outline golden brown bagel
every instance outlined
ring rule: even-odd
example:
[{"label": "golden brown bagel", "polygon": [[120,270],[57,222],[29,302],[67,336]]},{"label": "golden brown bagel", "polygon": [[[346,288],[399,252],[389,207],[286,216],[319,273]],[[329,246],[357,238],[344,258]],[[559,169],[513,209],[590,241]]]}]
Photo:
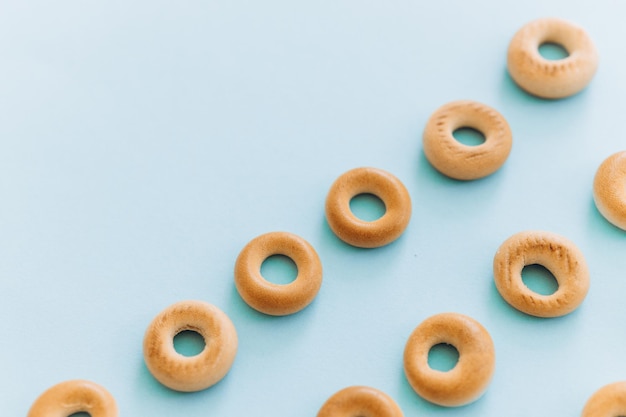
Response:
[{"label": "golden brown bagel", "polygon": [[352,386],[343,389],[334,394],[327,400],[319,411],[316,417],[353,417],[357,416],[361,417],[403,417],[403,413],[397,404],[393,399],[383,392],[373,388],[364,386]]},{"label": "golden brown bagel", "polygon": [[[351,245],[364,248],[373,248],[383,246],[396,240],[405,230],[411,217],[411,200],[408,192],[400,180],[386,171],[374,168],[364,167],[351,170],[341,175],[332,185],[327,196],[325,210],[328,223],[332,231],[342,240]],[[350,209],[350,202],[352,198],[361,194],[373,194],[382,200],[385,205],[386,211],[384,215],[375,221],[367,221],[357,218]]]},{"label": "golden brown bagel", "polygon": [[[465,405],[478,399],[486,390],[491,380],[495,367],[495,351],[492,339],[486,329],[474,319],[458,313],[442,313],[430,317],[417,326],[408,339],[404,352],[404,369],[408,381],[416,393],[428,401],[439,405],[451,407]],[[432,369],[428,363],[428,354],[432,347],[441,343],[449,344],[455,347],[459,354],[458,362],[451,371],[444,372]]]},{"label": "golden brown bagel", "polygon": [[[542,231],[525,231],[514,235],[507,239],[496,252],[493,263],[495,284],[502,297],[512,306],[527,314],[540,317],[555,317],[567,314],[576,309],[583,301],[588,291],[589,285],[589,273],[585,259],[581,251],[568,239],[553,233]],[[558,282],[558,288],[556,292],[550,295],[541,295],[531,290],[523,283],[521,274],[523,267],[533,264],[542,265],[552,273]]]},{"label": "golden brown bagel", "polygon": [[622,381],[609,384],[604,386],[594,393],[588,400],[582,412],[581,417],[609,417],[622,416],[626,415],[626,382]]},{"label": "golden brown bagel", "polygon": [[[513,37],[509,45],[507,61],[508,70],[512,78],[521,88],[529,93],[539,97],[551,99],[563,98],[575,94],[587,86],[595,74],[598,64],[598,55],[595,47],[587,33],[584,29],[570,22],[561,19],[551,18],[544,18],[532,21],[521,28]],[[554,43],[563,46],[570,56],[559,60],[548,60],[541,56],[538,49],[543,43]]]},{"label": "golden brown bagel", "polygon": [[626,151],[621,151],[612,155],[601,164],[596,173],[593,186],[593,195],[596,206],[602,215],[612,224],[626,231]]},{"label": "golden brown bagel", "polygon": [[[219,382],[229,371],[235,358],[238,342],[236,330],[228,316],[215,306],[202,301],[182,301],[169,306],[155,317],[146,330],[143,346],[144,358],[147,367],[154,377],[162,384],[174,390],[187,392],[203,390]],[[204,338],[205,344],[203,351],[194,356],[183,356],[174,349],[173,339],[178,333],[188,330],[196,332]]]},{"label": "golden brown bagel", "polygon": [[53,386],[40,395],[31,407],[28,413],[28,417],[62,417],[71,415],[82,412],[87,413],[92,417],[118,417],[118,410],[114,398],[108,391],[98,384],[84,380],[68,380]]},{"label": "golden brown bagel", "polygon": [[[425,128],[423,136],[423,147],[424,153],[429,162],[441,173],[452,178],[460,180],[473,180],[487,176],[498,170],[504,163],[508,157],[512,146],[512,135],[509,125],[503,116],[495,110],[481,103],[465,100],[450,102],[436,110],[429,119]],[[476,146],[468,146],[454,139],[453,132],[461,128],[472,128],[481,132],[485,137],[485,142]]]},{"label": "golden brown bagel", "polygon": [[[310,304],[316,296],[322,284],[322,267],[321,262],[314,248],[304,239],[294,234],[283,232],[272,232],[256,237],[245,246],[236,260],[234,276],[236,288],[245,302],[253,308],[265,314],[280,316],[296,313]],[[261,266],[265,259],[273,255],[283,255],[289,257],[296,264],[298,271],[297,277],[293,282],[283,285],[272,283],[264,279],[260,272]]]}]

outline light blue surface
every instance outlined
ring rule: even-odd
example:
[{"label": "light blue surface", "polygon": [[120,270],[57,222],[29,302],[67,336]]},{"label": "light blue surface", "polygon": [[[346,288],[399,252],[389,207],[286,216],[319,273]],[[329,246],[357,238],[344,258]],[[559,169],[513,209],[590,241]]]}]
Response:
[{"label": "light blue surface", "polygon": [[[603,159],[626,147],[623,136],[626,56],[624,52],[626,3],[618,0],[584,1],[315,1],[55,1],[0,1],[0,248],[0,384],[2,416],[23,416],[42,391],[65,379],[83,378],[102,384],[115,396],[122,416],[312,416],[332,393],[348,385],[370,385],[391,394],[408,416],[577,416],[588,397],[605,383],[626,379],[625,345],[626,233],[608,224],[595,209],[591,192],[593,177]],[[497,351],[496,374],[485,396],[470,406],[448,409],[428,404],[411,390],[402,372],[402,352],[410,332],[427,316],[446,311],[462,312],[478,320],[491,332]],[[201,299],[219,306],[232,318],[240,338],[239,352],[229,375],[215,387],[193,394],[174,393],[154,381],[142,362],[142,336],[150,320],[166,306],[182,299]],[[492,260],[497,247],[511,234],[528,229],[544,229],[567,236],[584,252],[591,271],[591,290],[581,308],[564,318],[546,320],[529,317],[508,306],[493,287]],[[522,93],[508,77],[505,66],[508,41],[524,23],[543,16],[561,16],[587,28],[600,53],[600,68],[587,91],[561,101],[542,101]],[[296,316],[277,318],[256,313],[240,299],[233,284],[233,266],[238,253],[252,237],[274,230],[290,231],[308,240],[318,251],[324,266],[324,283],[314,303]],[[439,106],[456,99],[474,99],[496,108],[508,119],[515,137],[512,152],[504,167],[491,177],[473,182],[455,182],[436,173],[422,155],[421,134],[429,115]],[[389,246],[369,251],[350,247],[333,236],[324,219],[324,201],[330,185],[341,173],[362,165],[388,170],[404,182],[413,200],[413,216],[404,236]]]}]

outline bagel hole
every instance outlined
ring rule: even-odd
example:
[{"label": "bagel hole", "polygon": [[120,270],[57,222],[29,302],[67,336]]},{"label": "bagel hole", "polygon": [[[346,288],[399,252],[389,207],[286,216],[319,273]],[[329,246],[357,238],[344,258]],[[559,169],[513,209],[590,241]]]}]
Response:
[{"label": "bagel hole", "polygon": [[355,196],[350,200],[350,209],[355,216],[361,220],[366,221],[375,221],[382,217],[386,212],[386,207],[383,201],[376,195],[368,193],[363,193]]},{"label": "bagel hole", "polygon": [[454,368],[458,362],[459,358],[459,352],[453,345],[445,343],[435,344],[429,351],[428,356],[428,364],[432,369],[444,372],[448,372]]},{"label": "bagel hole", "polygon": [[462,127],[454,130],[452,134],[456,141],[467,146],[479,146],[486,142],[486,138],[483,133],[476,129],[468,127]]},{"label": "bagel hole", "polygon": [[206,346],[206,342],[203,336],[199,333],[193,330],[182,330],[174,336],[173,340],[174,348],[178,354],[188,357],[196,356],[202,352]]},{"label": "bagel hole", "polygon": [[536,293],[542,295],[553,295],[559,288],[558,282],[552,273],[546,268],[538,264],[526,265],[522,270],[522,281],[527,288]]},{"label": "bagel hole", "polygon": [[69,415],[68,417],[91,417],[91,414],[90,414],[86,412],[81,412],[83,411],[75,413]]},{"label": "bagel hole", "polygon": [[539,54],[544,58],[551,61],[555,61],[564,59],[569,57],[569,51],[560,44],[553,42],[543,42],[538,48]]},{"label": "bagel hole", "polygon": [[261,274],[265,280],[275,284],[284,285],[291,283],[297,278],[298,272],[297,266],[293,260],[286,255],[273,255],[265,259],[261,266]]}]

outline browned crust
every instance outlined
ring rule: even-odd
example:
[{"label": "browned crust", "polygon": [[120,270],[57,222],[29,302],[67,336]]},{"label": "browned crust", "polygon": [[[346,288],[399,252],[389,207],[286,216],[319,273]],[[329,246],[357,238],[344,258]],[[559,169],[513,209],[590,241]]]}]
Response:
[{"label": "browned crust", "polygon": [[[326,199],[325,211],[328,223],[332,231],[343,241],[353,246],[365,248],[373,248],[386,245],[396,240],[405,231],[411,216],[411,201],[408,191],[399,179],[384,170],[367,167],[361,167],[349,171],[341,175],[332,185]],[[356,217],[350,209],[350,200],[357,195],[365,193],[372,194],[380,198],[385,204],[386,212],[382,217],[374,221],[365,221]]]},{"label": "browned crust", "polygon": [[[494,109],[484,104],[467,100],[461,100],[449,103],[436,110],[429,119],[426,125],[423,136],[423,147],[424,153],[429,162],[441,173],[452,178],[460,180],[475,180],[493,174],[501,167],[509,156],[512,145],[512,132],[505,118]],[[477,146],[467,146],[454,139],[453,132],[460,128],[472,128],[481,132],[485,137],[485,142]]]},{"label": "browned crust", "polygon": [[[174,390],[187,392],[203,390],[219,382],[229,371],[236,355],[238,342],[236,330],[229,317],[218,308],[205,302],[192,300],[178,302],[168,307],[156,316],[146,330],[143,346],[144,360],[148,369],[157,380],[164,385]],[[183,330],[191,330],[197,332],[205,339],[205,349],[197,355],[189,357],[181,355],[174,349],[173,342],[174,336]]]},{"label": "browned crust", "polygon": [[626,415],[626,381],[621,381],[606,385],[601,388],[592,395],[588,400],[582,412],[581,417],[598,417],[621,416]]},{"label": "browned crust", "polygon": [[75,413],[83,412],[87,413],[92,417],[118,417],[118,411],[116,403],[112,395],[103,387],[93,382],[84,380],[70,380],[59,383],[53,386],[40,395],[31,407],[28,413],[28,417],[46,417],[62,415],[71,415]]},{"label": "browned crust", "polygon": [[[239,254],[235,264],[234,278],[237,290],[246,303],[256,310],[266,314],[280,316],[296,313],[310,304],[316,296],[322,284],[322,264],[316,251],[307,241],[296,235],[285,232],[271,232],[257,237],[250,241]],[[263,261],[273,255],[283,255],[289,257],[297,265],[298,273],[296,279],[291,283],[284,285],[274,284],[264,279],[259,271]]]},{"label": "browned crust", "polygon": [[[456,313],[442,313],[430,317],[417,326],[410,336],[406,344],[404,352],[404,370],[408,381],[417,394],[429,401],[436,404],[449,407],[465,405],[478,399],[486,390],[491,380],[495,367],[495,350],[492,339],[486,329],[477,321],[467,316]],[[459,360],[453,369],[447,372],[442,372],[431,368],[428,364],[428,354],[431,348],[439,343],[445,343],[453,346],[459,351]]]},{"label": "browned crust", "polygon": [[[512,236],[503,243],[495,254],[493,264],[495,285],[502,296],[510,305],[527,314],[540,317],[556,317],[565,315],[573,311],[582,303],[589,289],[589,274],[586,262],[582,253],[572,242],[565,238],[556,234],[544,231],[525,231]],[[558,289],[553,295],[541,295],[530,290],[522,281],[521,272],[525,265],[540,264],[552,273],[558,282]]]},{"label": "browned crust", "polygon": [[594,200],[597,208],[604,217],[612,224],[626,231],[626,151],[622,151],[614,154],[607,158],[599,167],[594,178],[593,191]]},{"label": "browned crust", "polygon": [[[553,18],[545,18],[532,21],[521,28],[513,37],[509,45],[507,59],[508,70],[512,78],[521,88],[529,93],[542,98],[555,99],[567,97],[577,93],[587,86],[595,74],[598,64],[598,55],[595,47],[586,31],[582,28],[565,20]],[[538,47],[546,41],[562,45],[570,54],[567,58],[559,60],[547,60],[539,54]]]},{"label": "browned crust", "polygon": [[403,417],[403,412],[394,400],[389,396],[383,392],[374,388],[363,386],[352,386],[343,389],[332,395],[324,404],[318,412],[317,417],[345,417],[349,416],[370,417]]}]

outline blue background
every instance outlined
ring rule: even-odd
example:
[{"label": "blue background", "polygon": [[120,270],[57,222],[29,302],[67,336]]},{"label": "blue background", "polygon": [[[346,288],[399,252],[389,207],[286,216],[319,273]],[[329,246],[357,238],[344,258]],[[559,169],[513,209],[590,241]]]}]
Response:
[{"label": "blue background", "polygon": [[[626,233],[605,222],[592,203],[592,180],[598,165],[612,153],[624,149],[623,128],[626,87],[624,46],[626,3],[616,0],[586,1],[535,0],[522,2],[370,0],[165,1],[0,1],[0,383],[2,415],[24,415],[41,392],[64,379],[84,378],[100,383],[115,396],[122,416],[313,416],[332,393],[348,385],[370,385],[391,394],[408,416],[578,415],[589,395],[606,383],[626,379],[624,348]],[[477,318],[492,334],[497,353],[496,374],[485,396],[467,407],[446,409],[425,402],[411,390],[402,371],[402,352],[410,332],[427,316],[448,310]],[[183,299],[201,299],[218,306],[232,318],[240,338],[239,353],[227,378],[209,390],[190,394],[171,392],[153,379],[142,361],[142,338],[149,321],[166,306]],[[526,229],[545,229],[571,238],[585,254],[591,272],[591,289],[582,307],[560,319],[537,319],[518,312],[504,302],[493,285],[492,259],[499,245],[510,235]],[[566,18],[586,28],[600,52],[600,67],[588,90],[567,100],[547,101],[533,98],[517,88],[506,73],[506,51],[510,38],[526,22],[545,15]],[[246,243],[260,233],[285,230],[306,238],[318,251],[324,267],[324,282],[315,302],[299,314],[275,318],[256,313],[241,300],[232,282],[235,258]],[[421,135],[427,119],[437,107],[456,99],[478,100],[499,110],[508,120],[515,136],[511,156],[497,174],[476,182],[456,182],[437,173],[422,156]],[[372,250],[355,249],[335,238],[324,220],[324,201],[330,185],[340,174],[359,165],[387,169],[404,182],[413,199],[413,217],[404,235],[392,245]]]}]

